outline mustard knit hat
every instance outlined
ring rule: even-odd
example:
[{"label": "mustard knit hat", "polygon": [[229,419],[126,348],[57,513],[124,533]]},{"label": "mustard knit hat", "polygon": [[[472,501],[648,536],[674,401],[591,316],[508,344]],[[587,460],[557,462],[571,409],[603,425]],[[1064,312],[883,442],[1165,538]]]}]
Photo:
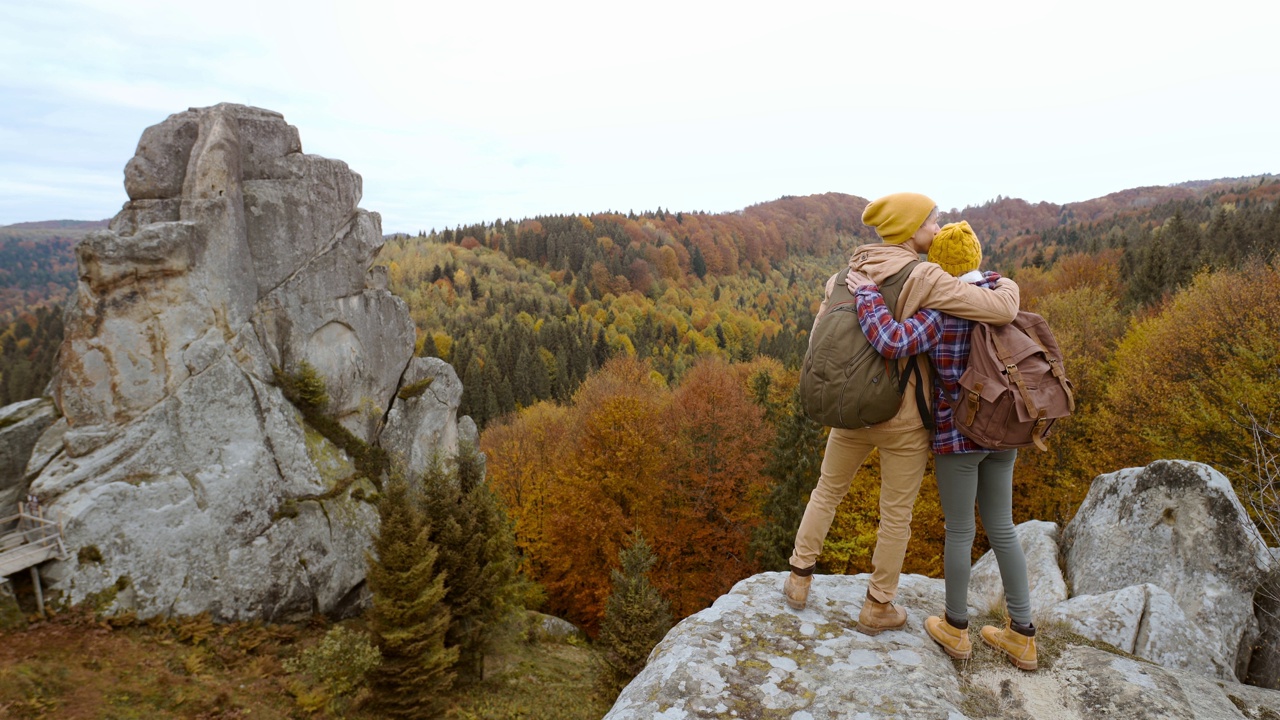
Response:
[{"label": "mustard knit hat", "polygon": [[881,239],[888,244],[899,244],[910,239],[929,217],[936,207],[936,202],[923,194],[903,192],[884,196],[868,204],[862,216],[862,222],[866,225],[874,228]]},{"label": "mustard knit hat", "polygon": [[959,277],[967,272],[978,269],[981,263],[982,252],[979,240],[967,221],[944,225],[935,237],[927,257],[929,261],[936,263],[951,275]]}]

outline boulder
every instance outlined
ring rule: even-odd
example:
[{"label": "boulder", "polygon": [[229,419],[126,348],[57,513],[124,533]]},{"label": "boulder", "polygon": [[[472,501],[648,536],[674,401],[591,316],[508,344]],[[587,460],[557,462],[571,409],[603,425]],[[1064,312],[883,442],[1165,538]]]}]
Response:
[{"label": "boulder", "polygon": [[991,718],[1087,720],[1105,716],[1135,720],[1263,718],[1280,714],[1280,693],[1161,666],[1086,646],[1062,644],[1041,656],[1041,668],[1035,673],[1022,672],[999,660],[979,640],[971,661],[952,661],[926,636],[921,622],[943,604],[943,581],[904,574],[898,601],[909,612],[907,629],[869,637],[853,630],[869,576],[816,576],[807,609],[797,612],[786,607],[779,592],[786,573],[765,573],[743,580],[710,607],[679,622],[654,649],[641,673],[621,692],[606,719],[781,718],[811,720],[913,718],[944,720]]},{"label": "boulder", "polygon": [[577,641],[587,642],[587,634],[572,623],[561,618],[530,610],[528,616],[532,629],[533,636],[541,640],[562,642]]},{"label": "boulder", "polygon": [[[1026,559],[1033,620],[1043,617],[1048,609],[1067,599],[1067,587],[1059,562],[1059,529],[1056,523],[1032,520],[1019,524],[1015,529]],[[971,572],[968,603],[980,613],[988,612],[1003,607],[1005,592],[994,551],[988,551],[974,565]]]},{"label": "boulder", "polygon": [[1082,636],[1110,644],[1116,648],[1168,667],[1188,670],[1215,677],[1230,677],[1234,672],[1222,647],[1214,644],[1209,634],[1190,621],[1171,595],[1158,586],[1148,583],[1098,595],[1076,596],[1048,611],[1045,620],[1062,622]]},{"label": "boulder", "polygon": [[1202,652],[1217,670],[1217,677],[1234,680],[1241,643],[1257,629],[1252,600],[1271,559],[1263,540],[1225,477],[1206,465],[1183,461],[1157,461],[1144,468],[1132,468],[1098,476],[1063,536],[1068,581],[1074,596],[1104,594],[1148,583],[1168,593],[1189,624],[1199,627],[1207,638]]},{"label": "boulder", "polygon": [[34,449],[42,435],[57,419],[57,411],[50,399],[38,398],[16,403],[0,408],[0,517],[11,515],[17,511],[17,505],[26,497],[30,478],[27,473],[28,462]]}]

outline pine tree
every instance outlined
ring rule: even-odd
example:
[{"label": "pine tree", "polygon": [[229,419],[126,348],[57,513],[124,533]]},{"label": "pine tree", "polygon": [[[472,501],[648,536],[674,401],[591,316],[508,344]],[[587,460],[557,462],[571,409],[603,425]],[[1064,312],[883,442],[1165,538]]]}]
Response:
[{"label": "pine tree", "polygon": [[692,251],[690,257],[691,269],[699,279],[703,279],[707,272],[707,267],[705,258],[700,249],[695,246]]},{"label": "pine tree", "polygon": [[619,552],[620,569],[611,570],[612,592],[606,602],[604,619],[601,626],[599,640],[603,650],[603,670],[601,680],[612,692],[616,692],[642,670],[653,647],[659,643],[673,624],[668,602],[663,599],[647,578],[647,574],[657,560],[641,533],[637,531],[628,547]]},{"label": "pine tree", "polygon": [[430,526],[430,538],[439,548],[438,566],[447,578],[444,600],[452,618],[446,637],[446,645],[459,653],[456,667],[459,682],[483,680],[483,657],[496,637],[499,624],[513,606],[518,592],[514,538],[510,523],[498,500],[484,481],[483,456],[467,443],[462,442],[456,457],[447,463],[436,458],[423,477],[422,508]]},{"label": "pine tree", "polygon": [[445,708],[443,698],[454,682],[452,667],[458,656],[457,648],[445,648],[445,637],[451,619],[444,603],[445,591],[444,576],[437,568],[438,549],[430,540],[430,531],[404,479],[394,477],[388,480],[378,505],[381,524],[379,533],[374,542],[374,554],[369,555],[368,583],[373,596],[370,624],[383,658],[381,663],[372,673],[371,684],[375,702],[386,714],[400,718],[438,718]]},{"label": "pine tree", "polygon": [[809,495],[817,483],[826,439],[822,427],[804,415],[797,390],[792,399],[790,414],[782,420],[766,474],[776,480],[761,510],[763,521],[755,530],[750,547],[755,559],[763,569],[779,571],[788,569],[796,532],[802,519]]}]

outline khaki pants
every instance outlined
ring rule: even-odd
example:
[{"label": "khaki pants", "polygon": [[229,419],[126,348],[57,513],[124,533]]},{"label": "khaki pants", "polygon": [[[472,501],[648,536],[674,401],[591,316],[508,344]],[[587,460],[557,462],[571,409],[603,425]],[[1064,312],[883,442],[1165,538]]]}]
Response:
[{"label": "khaki pants", "polygon": [[858,469],[873,448],[879,448],[881,465],[880,520],[872,560],[873,570],[867,593],[878,602],[890,602],[896,595],[901,571],[909,539],[912,512],[927,462],[931,432],[922,427],[908,430],[866,428],[853,430],[832,428],[829,435],[819,481],[809,500],[798,531],[790,564],[795,568],[809,568],[815,564],[838,506],[845,496]]}]

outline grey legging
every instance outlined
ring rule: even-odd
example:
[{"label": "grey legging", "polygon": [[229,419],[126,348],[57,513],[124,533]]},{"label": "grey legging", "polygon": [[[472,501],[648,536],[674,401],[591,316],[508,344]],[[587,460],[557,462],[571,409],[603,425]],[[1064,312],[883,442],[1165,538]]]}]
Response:
[{"label": "grey legging", "polygon": [[968,621],[967,595],[971,566],[971,552],[976,530],[974,507],[976,501],[986,534],[995,553],[1004,587],[1008,612],[1013,621],[1025,625],[1031,623],[1029,590],[1025,558],[1012,521],[1012,477],[1017,450],[978,452],[935,455],[936,476],[946,529],[944,559],[947,614],[955,621]]}]

